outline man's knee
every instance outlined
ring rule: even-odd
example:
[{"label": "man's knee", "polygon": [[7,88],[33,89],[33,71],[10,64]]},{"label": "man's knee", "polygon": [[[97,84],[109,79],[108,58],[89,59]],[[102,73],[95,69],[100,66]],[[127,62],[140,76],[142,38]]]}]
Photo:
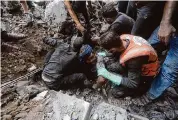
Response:
[{"label": "man's knee", "polygon": [[42,79],[46,85],[49,89],[58,90],[59,89],[59,85],[55,79],[50,77],[43,73],[42,74]]}]

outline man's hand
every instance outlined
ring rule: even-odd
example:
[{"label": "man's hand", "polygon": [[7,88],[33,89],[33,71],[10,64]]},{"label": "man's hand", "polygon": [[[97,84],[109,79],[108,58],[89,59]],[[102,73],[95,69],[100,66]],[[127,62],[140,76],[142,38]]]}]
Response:
[{"label": "man's hand", "polygon": [[93,89],[97,89],[102,87],[106,82],[106,79],[104,77],[100,76],[97,78],[96,84],[93,85]]},{"label": "man's hand", "polygon": [[166,46],[167,45],[171,36],[176,30],[172,25],[173,24],[167,23],[161,23],[160,26],[158,33],[158,37],[162,43],[163,42]]}]

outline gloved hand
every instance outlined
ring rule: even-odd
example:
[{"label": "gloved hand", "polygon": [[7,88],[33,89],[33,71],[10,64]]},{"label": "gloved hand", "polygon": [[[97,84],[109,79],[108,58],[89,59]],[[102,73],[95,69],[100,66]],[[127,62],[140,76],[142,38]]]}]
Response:
[{"label": "gloved hand", "polygon": [[98,53],[97,52],[98,56],[102,56],[105,57],[106,56],[106,52],[104,51]]},{"label": "gloved hand", "polygon": [[104,68],[101,68],[97,69],[98,76],[101,76],[107,79],[113,83],[117,85],[120,85],[121,83],[122,77],[119,75],[114,74],[108,71]]}]

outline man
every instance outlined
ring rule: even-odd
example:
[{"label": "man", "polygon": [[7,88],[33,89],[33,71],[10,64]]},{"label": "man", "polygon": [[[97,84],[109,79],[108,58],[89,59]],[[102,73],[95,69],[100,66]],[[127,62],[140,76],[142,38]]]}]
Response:
[{"label": "man", "polygon": [[[149,39],[150,42],[152,46],[156,49],[160,48],[162,45],[164,49],[165,46],[169,47],[169,51],[168,52],[165,60],[158,75],[154,80],[149,91],[148,90],[147,94],[142,96],[142,97],[135,100],[134,101],[135,104],[140,105],[144,105],[151,102],[156,99],[163,94],[164,91],[174,83],[178,80],[178,31],[177,33],[178,27],[178,23],[177,25],[178,17],[177,13],[178,11],[178,3],[175,1],[168,1],[165,6],[164,11],[163,17],[160,24],[160,27],[159,27],[154,31]],[[174,37],[173,35],[174,32]]]},{"label": "man", "polygon": [[130,34],[133,26],[135,22],[132,18],[123,13],[119,12],[119,14],[114,7],[112,3],[108,3],[110,4],[106,4],[102,9],[102,15],[106,21],[110,24],[112,25],[110,26],[109,30],[112,30],[118,33],[119,35],[124,34]]},{"label": "man", "polygon": [[132,29],[131,34],[134,35],[143,37],[144,39],[148,39],[150,36],[152,32],[159,24],[161,20],[164,4],[166,2],[160,1],[129,1],[126,14],[135,20],[135,23]]},{"label": "man", "polygon": [[83,17],[84,15],[85,21],[88,27],[90,26],[89,17],[86,6],[86,1],[72,1],[72,2],[65,0],[64,3],[69,13],[73,20],[76,24],[77,29],[82,33],[83,33],[85,29],[84,28],[81,23],[80,23],[76,13],[82,13]]},{"label": "man", "polygon": [[[153,78],[157,75],[159,66],[158,61],[157,55],[155,51],[150,45],[147,41],[140,37],[126,34],[127,35],[122,35],[120,36],[116,33],[112,31],[109,31],[102,35],[100,41],[100,45],[107,50],[115,55],[120,56],[117,58],[119,63],[125,71],[122,75],[124,77],[117,77],[111,82],[115,82],[116,86],[113,90],[112,92],[115,97],[118,97],[127,96],[134,93],[135,94],[139,92],[144,92],[149,86]],[[102,66],[100,70],[99,68],[101,79],[107,78],[105,76],[105,67],[103,70]],[[141,87],[143,88],[138,88]],[[140,89],[142,90],[137,90]]]},{"label": "man", "polygon": [[[79,52],[80,48],[83,43],[83,40],[80,40],[83,38],[78,37],[78,38],[74,40],[74,47],[70,47],[70,45],[66,43],[60,42],[62,43],[57,43],[56,41],[49,39],[51,40],[46,39],[42,40],[49,44],[56,47],[53,51],[52,51],[46,56],[44,68],[42,74],[42,78],[46,85],[51,89],[57,90],[71,88],[75,86],[83,87],[86,86],[90,86],[90,82],[87,80],[92,80],[93,75],[90,69],[92,65],[87,65],[81,64],[79,57]],[[86,49],[85,53],[92,51],[92,48]],[[73,49],[71,48],[75,48],[75,50]]]},{"label": "man", "polygon": [[30,10],[31,9],[29,8],[34,9],[34,6],[33,6],[31,1],[21,0],[20,1],[21,5],[24,11],[25,17],[26,15],[26,20],[27,26],[32,25],[32,23],[34,19],[33,15]]}]

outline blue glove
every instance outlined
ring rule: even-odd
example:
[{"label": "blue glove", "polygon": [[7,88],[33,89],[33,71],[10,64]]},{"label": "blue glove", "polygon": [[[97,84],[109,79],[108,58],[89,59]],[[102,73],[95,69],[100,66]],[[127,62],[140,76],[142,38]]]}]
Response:
[{"label": "blue glove", "polygon": [[117,85],[120,85],[121,83],[122,77],[119,75],[114,74],[108,71],[104,68],[101,68],[97,69],[98,76],[101,76],[107,79],[113,83]]}]

